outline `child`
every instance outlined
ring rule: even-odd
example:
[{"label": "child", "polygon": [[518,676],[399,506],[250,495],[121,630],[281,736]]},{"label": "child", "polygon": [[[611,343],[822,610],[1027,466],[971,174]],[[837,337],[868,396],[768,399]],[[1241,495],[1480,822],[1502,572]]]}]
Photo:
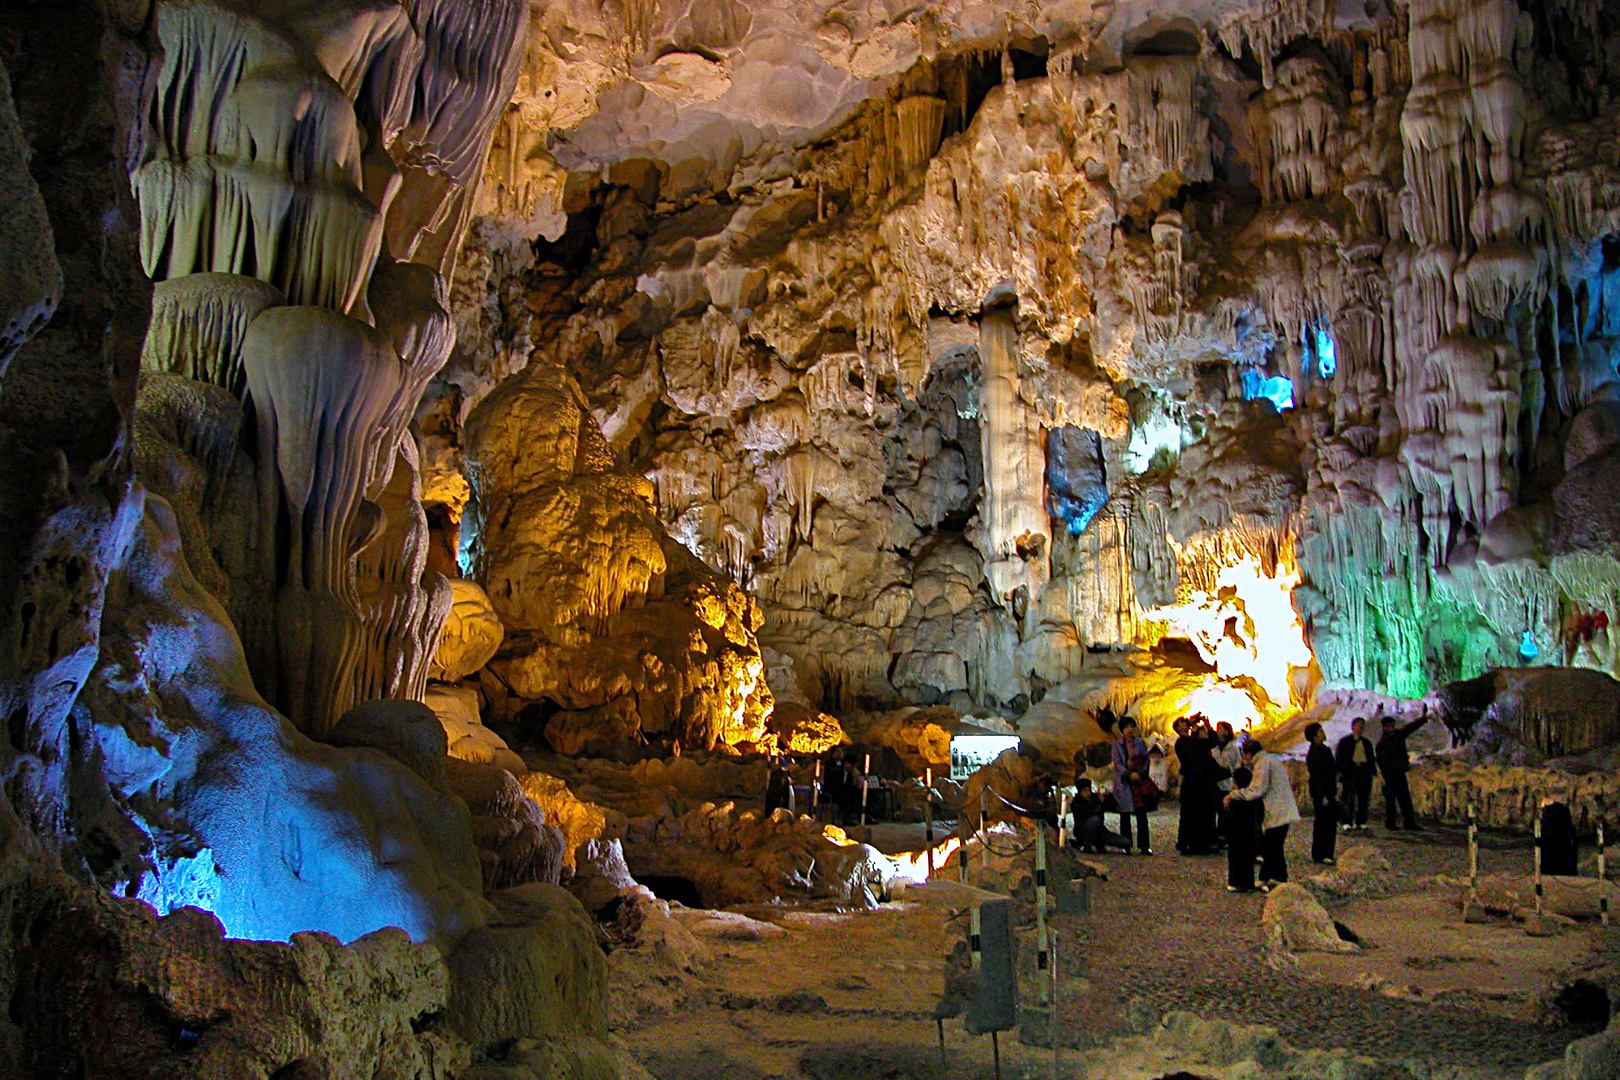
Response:
[{"label": "child", "polygon": [[1102,801],[1094,792],[1092,783],[1088,778],[1080,777],[1076,779],[1076,793],[1071,804],[1074,835],[1073,843],[1085,851],[1100,852],[1109,847],[1116,847],[1129,852],[1131,843],[1118,834],[1106,829],[1103,817]]},{"label": "child", "polygon": [[[1255,891],[1255,869],[1256,833],[1260,817],[1260,802],[1233,800],[1229,794],[1226,798],[1226,807],[1229,815],[1228,846],[1228,891],[1235,893],[1251,893]],[[1247,788],[1252,781],[1252,771],[1245,765],[1233,772],[1234,791]]]},{"label": "child", "polygon": [[[1156,787],[1160,796],[1168,790],[1168,766],[1163,748],[1156,743],[1151,748],[1148,755],[1149,764],[1148,769],[1148,777]],[[1156,809],[1156,798],[1155,804],[1148,809]]]}]

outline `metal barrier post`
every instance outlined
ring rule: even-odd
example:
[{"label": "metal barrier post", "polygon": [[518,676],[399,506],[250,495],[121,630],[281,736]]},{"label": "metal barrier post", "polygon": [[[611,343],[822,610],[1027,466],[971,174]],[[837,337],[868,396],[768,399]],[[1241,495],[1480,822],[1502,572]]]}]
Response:
[{"label": "metal barrier post", "polygon": [[1477,828],[1474,807],[1471,801],[1467,809],[1467,834],[1469,861],[1469,888],[1465,905],[1465,913],[1477,905],[1478,897],[1478,853]]},{"label": "metal barrier post", "polygon": [[819,757],[815,760],[810,795],[810,815],[815,818],[818,806],[822,775],[822,762]]},{"label": "metal barrier post", "polygon": [[1542,878],[1542,807],[1538,804],[1535,812],[1534,827],[1533,876],[1535,900],[1535,913],[1539,918],[1544,912],[1544,888]]},{"label": "metal barrier post", "polygon": [[870,768],[870,752],[863,756],[863,765],[861,777],[861,796],[860,825],[864,828],[867,822],[867,811]]},{"label": "metal barrier post", "polygon": [[1048,979],[1049,964],[1047,918],[1047,857],[1043,823],[1037,818],[1035,823],[1035,868],[1034,872],[1037,951],[1037,984],[1038,1002],[1042,1005],[1050,1005],[1050,987]]},{"label": "metal barrier post", "polygon": [[1597,824],[1597,845],[1598,849],[1597,864],[1600,916],[1601,926],[1608,927],[1610,920],[1608,891],[1606,876],[1606,855],[1604,822],[1600,819]]},{"label": "metal barrier post", "polygon": [[981,870],[985,875],[989,873],[988,861],[990,852],[987,840],[988,833],[987,804],[985,789],[981,787],[979,802],[980,817],[978,823],[978,830],[981,841]]},{"label": "metal barrier post", "polygon": [[932,809],[932,767],[925,767],[925,817],[926,863],[928,878],[932,878],[934,871],[934,833]]},{"label": "metal barrier post", "polygon": [[1070,810],[1070,796],[1066,791],[1060,795],[1060,809],[1058,821],[1058,844],[1060,848],[1066,847],[1068,839],[1067,833]]}]

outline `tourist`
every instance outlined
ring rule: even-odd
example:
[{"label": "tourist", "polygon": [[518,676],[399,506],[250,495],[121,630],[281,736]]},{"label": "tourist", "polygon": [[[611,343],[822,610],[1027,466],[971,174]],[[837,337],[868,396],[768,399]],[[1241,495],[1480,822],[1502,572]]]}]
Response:
[{"label": "tourist", "polygon": [[1374,745],[1364,734],[1365,720],[1358,717],[1351,721],[1351,733],[1340,739],[1335,749],[1335,763],[1343,788],[1343,811],[1345,831],[1364,831],[1368,826],[1370,796],[1377,769]]},{"label": "tourist", "polygon": [[1081,777],[1076,780],[1076,793],[1071,804],[1071,813],[1074,835],[1073,843],[1084,851],[1101,852],[1110,847],[1116,847],[1128,852],[1130,848],[1130,840],[1106,829],[1102,800],[1094,791],[1092,782],[1089,778]]},{"label": "tourist", "polygon": [[1241,744],[1235,737],[1234,730],[1230,722],[1222,721],[1215,725],[1216,744],[1212,751],[1214,765],[1215,793],[1214,804],[1219,816],[1218,827],[1218,840],[1223,843],[1229,842],[1231,830],[1230,813],[1224,797],[1236,786],[1234,774],[1241,766]]},{"label": "tourist", "polygon": [[1211,753],[1217,741],[1207,718],[1199,717],[1200,723],[1195,724],[1189,719],[1178,719],[1173,726],[1178,736],[1173,748],[1180,771],[1178,850],[1185,855],[1207,855],[1213,852],[1217,769]]},{"label": "tourist", "polygon": [[1138,795],[1145,796],[1150,781],[1147,776],[1148,760],[1148,747],[1138,734],[1138,723],[1133,717],[1125,716],[1118,720],[1119,737],[1112,745],[1111,758],[1115,778],[1112,789],[1120,820],[1119,832],[1128,845],[1132,838],[1131,816],[1136,818],[1138,851],[1144,855],[1152,855],[1146,804]]},{"label": "tourist", "polygon": [[1334,753],[1327,748],[1327,736],[1321,724],[1314,722],[1305,727],[1305,735],[1309,746],[1306,759],[1309,791],[1313,806],[1312,861],[1317,864],[1333,864],[1335,859],[1338,811],[1337,772]]},{"label": "tourist", "polygon": [[1252,773],[1251,782],[1240,788],[1236,788],[1226,797],[1230,803],[1257,802],[1261,804],[1261,889],[1265,891],[1288,880],[1284,847],[1290,824],[1301,820],[1287,770],[1282,761],[1264,750],[1256,740],[1246,738],[1241,748],[1243,763]]},{"label": "tourist", "polygon": [[1392,832],[1403,827],[1396,824],[1397,803],[1404,828],[1408,831],[1421,831],[1421,827],[1417,822],[1408,781],[1410,762],[1407,738],[1429,721],[1426,706],[1420,718],[1406,725],[1398,726],[1395,717],[1385,716],[1381,718],[1381,734],[1376,751],[1378,769],[1382,776],[1385,805],[1385,827]]},{"label": "tourist", "polygon": [[765,809],[767,816],[778,808],[791,809],[792,793],[792,780],[787,767],[787,759],[778,758],[773,761],[768,777],[765,799]]}]

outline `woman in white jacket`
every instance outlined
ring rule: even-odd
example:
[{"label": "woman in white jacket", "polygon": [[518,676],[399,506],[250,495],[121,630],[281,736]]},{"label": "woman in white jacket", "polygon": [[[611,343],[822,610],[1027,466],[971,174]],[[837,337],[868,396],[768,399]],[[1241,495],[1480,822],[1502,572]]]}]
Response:
[{"label": "woman in white jacket", "polygon": [[1245,739],[1242,749],[1243,765],[1252,771],[1252,780],[1248,786],[1232,791],[1226,798],[1228,805],[1233,800],[1262,801],[1263,809],[1261,845],[1262,866],[1260,887],[1265,890],[1288,880],[1284,849],[1289,825],[1302,819],[1296,803],[1287,769],[1281,760],[1263,749],[1256,740]]}]

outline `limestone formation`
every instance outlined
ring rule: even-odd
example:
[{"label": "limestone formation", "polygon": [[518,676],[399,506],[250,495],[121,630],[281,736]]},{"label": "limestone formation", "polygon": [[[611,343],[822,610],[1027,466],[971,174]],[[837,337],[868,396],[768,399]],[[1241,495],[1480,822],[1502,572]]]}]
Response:
[{"label": "limestone formation", "polygon": [[[1073,762],[1093,762],[1123,712],[1154,734],[1193,711],[1284,741],[1356,695],[1406,716],[1437,710],[1411,780],[1420,814],[1523,832],[1549,797],[1589,829],[1620,802],[1620,503],[1620,72],[1603,5],[1503,0],[1134,4],[507,0],[69,0],[0,11],[0,772],[0,1074],[62,1076],[612,1077],[625,1069],[606,1039],[608,967],[635,984],[625,1014],[677,1008],[714,938],[737,944],[770,931],[654,901],[635,875],[692,883],[704,903],[875,906],[909,866],[808,817],[758,811],[773,753],[812,754],[851,741],[935,779],[951,813],[1005,820]],[[1166,1041],[1207,1043],[1217,1066],[1345,1076],[1374,1066],[1178,1014]],[[1308,886],[1327,899],[1377,903],[1402,884],[1377,851],[1349,844]],[[1323,908],[1293,884],[1269,897],[1265,933],[1284,949],[1343,949]],[[959,787],[939,777],[959,720],[1018,735],[1024,744]],[[1600,1075],[1614,1042],[1601,1035],[1537,1075]],[[1019,886],[991,839],[983,885]],[[1524,907],[1517,881],[1490,884],[1496,906]],[[1588,912],[1576,886],[1554,905]]]},{"label": "limestone formation", "polygon": [[1316,951],[1344,953],[1357,951],[1356,945],[1340,937],[1335,928],[1334,920],[1303,886],[1290,882],[1275,886],[1267,898],[1262,914],[1262,923],[1269,943],[1291,952]]},{"label": "limestone formation", "polygon": [[508,635],[489,668],[511,695],[502,709],[509,717],[532,703],[547,702],[558,709],[546,724],[546,739],[561,753],[625,751],[648,739],[691,747],[763,743],[771,699],[757,642],[758,607],[739,587],[709,570],[668,536],[653,513],[646,481],[620,471],[574,380],[542,366],[507,384],[482,403],[468,423],[466,452],[474,497],[461,528],[467,565],[483,584]]},{"label": "limestone formation", "polygon": [[445,621],[430,671],[430,677],[453,683],[460,681],[479,671],[497,652],[504,638],[504,629],[483,589],[475,582],[459,578],[451,581],[451,609]]}]

